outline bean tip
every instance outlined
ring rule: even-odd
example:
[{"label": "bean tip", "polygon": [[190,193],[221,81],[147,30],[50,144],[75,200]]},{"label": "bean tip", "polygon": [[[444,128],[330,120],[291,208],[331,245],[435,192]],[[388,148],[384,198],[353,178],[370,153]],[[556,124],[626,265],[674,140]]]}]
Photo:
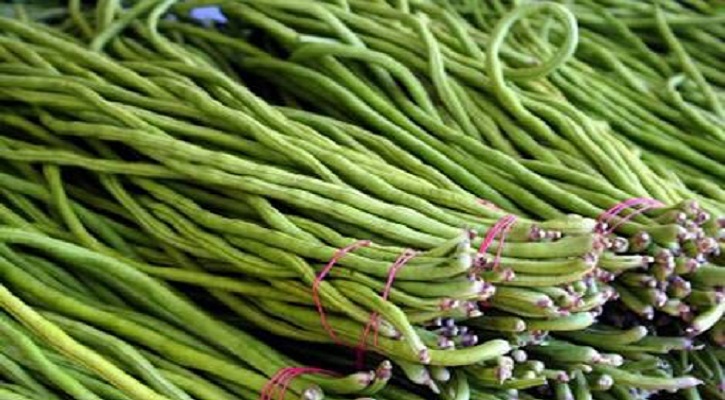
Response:
[{"label": "bean tip", "polygon": [[365,387],[371,384],[375,379],[376,375],[375,371],[368,371],[364,372],[360,372],[356,373],[355,379],[356,379],[358,384],[362,387]]},{"label": "bean tip", "polygon": [[512,377],[513,376],[513,372],[511,368],[505,367],[497,367],[495,370],[496,377],[499,383],[500,384],[501,384]]},{"label": "bean tip", "polygon": [[301,397],[302,400],[321,400],[324,398],[324,394],[321,388],[315,385],[316,386],[312,386],[308,387],[302,392]]},{"label": "bean tip", "polygon": [[516,275],[514,271],[511,269],[506,268],[502,273],[503,273],[503,280],[507,282],[513,281],[514,280]]},{"label": "bean tip", "polygon": [[435,394],[440,394],[440,389],[434,380],[430,379],[424,384]]},{"label": "bean tip", "polygon": [[528,360],[528,355],[525,350],[520,349],[515,349],[509,354],[511,354],[511,358],[517,363],[522,363]]},{"label": "bean tip", "polygon": [[439,308],[442,312],[443,311],[449,310],[457,307],[460,305],[460,301],[455,299],[447,298],[443,298],[439,304]]},{"label": "bean tip", "polygon": [[462,336],[461,343],[463,347],[472,347],[478,344],[479,339],[477,335],[470,332],[468,332]]},{"label": "bean tip", "polygon": [[551,300],[551,298],[546,297],[540,299],[536,301],[536,306],[540,308],[549,308],[553,306],[554,304],[553,300]]},{"label": "bean tip", "polygon": [[555,376],[555,380],[560,383],[567,383],[569,382],[571,378],[568,373],[567,373],[564,371],[558,371]]},{"label": "bean tip", "polygon": [[430,352],[426,349],[421,349],[418,353],[418,358],[421,363],[426,365],[430,363],[431,359]]},{"label": "bean tip", "polygon": [[479,300],[485,300],[491,297],[495,294],[496,290],[496,286],[488,282],[484,282],[478,293],[478,296]]}]

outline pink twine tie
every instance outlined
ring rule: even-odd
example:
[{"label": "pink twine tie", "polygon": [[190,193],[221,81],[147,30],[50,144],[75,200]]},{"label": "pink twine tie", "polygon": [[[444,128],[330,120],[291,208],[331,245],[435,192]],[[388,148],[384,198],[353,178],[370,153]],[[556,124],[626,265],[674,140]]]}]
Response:
[{"label": "pink twine tie", "polygon": [[[374,345],[378,347],[379,329],[380,322],[379,319],[379,314],[376,312],[372,312],[370,318],[365,328],[357,349],[357,368],[361,370],[364,365],[364,356],[366,349],[367,339],[372,328],[374,332]],[[387,301],[396,275],[400,269],[404,267],[406,263],[418,254],[413,249],[406,249],[396,260],[390,267],[387,281],[382,294],[382,298]]]},{"label": "pink twine tie", "polygon": [[493,270],[496,270],[499,266],[503,248],[504,248],[506,238],[512,227],[515,223],[517,219],[514,215],[509,215],[507,220],[503,228],[502,227],[501,237],[493,265]]},{"label": "pink twine tie", "polygon": [[280,388],[277,397],[278,400],[283,400],[291,382],[298,376],[306,374],[321,374],[333,376],[338,376],[339,374],[335,372],[319,368],[307,367],[286,367],[279,370],[273,376],[266,384],[263,388],[260,395],[259,400],[273,400],[275,391],[275,389]]},{"label": "pink twine tie", "polygon": [[[598,223],[603,234],[607,235],[612,233],[620,226],[640,214],[648,210],[655,208],[663,207],[664,203],[654,199],[646,198],[632,198],[619,203],[609,209],[600,215],[598,219]],[[639,205],[644,205],[626,216],[619,219],[616,224],[608,228],[604,228],[605,226],[610,225],[612,220],[616,217],[623,211],[627,209],[632,208]]]},{"label": "pink twine tie", "polygon": [[[478,250],[477,255],[479,259],[483,257],[483,255],[488,249],[492,243],[499,234],[503,235],[507,233],[511,226],[516,221],[516,217],[512,215],[506,215],[497,221],[488,231]],[[483,270],[483,265],[478,265],[474,271],[474,273],[479,273],[482,268]],[[503,243],[500,244],[497,254],[497,258],[499,258]]]},{"label": "pink twine tie", "polygon": [[372,244],[372,242],[368,240],[360,240],[348,246],[338,249],[323,270],[319,274],[313,282],[312,291],[313,299],[320,317],[321,324],[325,330],[333,340],[333,341],[339,345],[345,345],[337,336],[335,332],[328,322],[319,294],[319,287],[324,279],[337,262],[348,253],[362,247],[368,246]]}]

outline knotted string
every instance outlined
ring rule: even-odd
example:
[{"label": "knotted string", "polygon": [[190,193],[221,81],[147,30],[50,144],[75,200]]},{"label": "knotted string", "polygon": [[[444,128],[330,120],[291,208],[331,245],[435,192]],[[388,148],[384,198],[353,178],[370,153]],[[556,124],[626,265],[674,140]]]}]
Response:
[{"label": "knotted string", "polygon": [[499,243],[499,246],[497,250],[496,256],[493,263],[493,270],[497,269],[500,263],[500,260],[505,243],[506,238],[510,230],[517,220],[517,217],[511,215],[506,216],[509,217],[504,225],[502,229],[501,236]]},{"label": "knotted string", "polygon": [[277,397],[278,400],[283,400],[291,382],[298,376],[306,374],[323,374],[333,376],[340,375],[333,371],[311,367],[286,367],[279,369],[265,385],[262,390],[260,395],[259,400],[273,400],[275,389],[280,388]]},{"label": "knotted string", "polygon": [[[503,242],[512,224],[516,221],[516,217],[512,215],[506,215],[497,221],[488,231],[480,245],[477,254],[477,259],[481,259],[492,243],[499,234],[501,234],[503,239],[497,253],[497,259],[500,258],[500,254],[503,247]],[[475,274],[479,273],[482,268],[483,270],[485,262],[481,265],[477,265],[474,271]]]},{"label": "knotted string", "polygon": [[362,247],[368,246],[372,244],[372,242],[368,240],[360,240],[348,246],[338,249],[325,267],[317,276],[313,283],[312,290],[313,299],[320,317],[321,324],[325,330],[333,340],[333,341],[339,345],[345,345],[337,336],[333,328],[329,324],[319,294],[319,287],[324,279],[337,262],[348,253]]},{"label": "knotted string", "polygon": [[[367,341],[371,328],[374,332],[374,345],[378,347],[379,329],[380,322],[379,319],[379,314],[376,312],[372,312],[370,318],[365,328],[357,349],[357,359],[356,363],[359,370],[364,366],[364,357],[366,349]],[[386,284],[382,293],[383,300],[387,300],[389,296],[395,277],[399,270],[403,268],[408,261],[418,254],[412,249],[406,249],[396,260],[390,267]]]},{"label": "knotted string", "polygon": [[[655,208],[663,207],[664,203],[654,199],[646,198],[632,198],[621,202],[612,207],[600,215],[598,219],[598,223],[603,234],[611,234],[620,226],[640,214],[648,210]],[[606,228],[605,227],[610,225],[611,221],[623,211],[627,209],[632,208],[639,205],[643,205],[644,206],[635,210],[624,217],[620,217],[616,224]]]}]

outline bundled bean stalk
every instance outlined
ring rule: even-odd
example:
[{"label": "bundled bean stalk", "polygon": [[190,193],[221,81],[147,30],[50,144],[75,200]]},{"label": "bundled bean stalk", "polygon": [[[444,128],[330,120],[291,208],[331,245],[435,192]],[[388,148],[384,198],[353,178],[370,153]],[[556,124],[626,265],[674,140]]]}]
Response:
[{"label": "bundled bean stalk", "polygon": [[[474,157],[479,154],[501,156],[490,148],[466,137],[466,120],[474,120],[470,112],[479,110],[475,108],[462,110],[458,105],[489,100],[474,88],[468,94],[458,91],[459,102],[445,96],[451,95],[450,87],[474,85],[463,73],[457,74],[457,57],[480,63],[473,56],[483,54],[483,49],[474,50],[476,34],[485,37],[483,32],[476,31],[459,21],[450,22],[451,16],[427,3],[415,3],[410,7],[420,7],[418,15],[389,6],[350,2],[350,12],[335,6],[326,7],[310,3],[309,7],[270,1],[251,4],[243,2],[221,2],[224,14],[242,26],[251,24],[269,34],[270,39],[280,41],[275,51],[264,56],[250,50],[247,57],[229,59],[254,72],[270,76],[269,82],[275,84],[281,70],[286,73],[277,88],[283,92],[295,90],[295,81],[301,85],[295,96],[308,102],[315,110],[338,115],[334,108],[344,109],[348,118],[352,117],[407,146],[408,140],[401,131],[406,129],[412,135],[425,140],[445,155],[456,156],[456,152],[468,152]],[[573,189],[579,196],[568,196],[566,205],[558,197],[549,205],[526,203],[527,211],[547,216],[542,207],[560,207],[567,211],[588,212],[591,218],[599,214],[592,205],[612,204],[617,202],[589,191],[593,186],[610,188],[613,184],[630,190],[632,196],[639,194],[668,199],[665,189],[673,190],[675,200],[688,191],[676,182],[666,184],[624,148],[626,144],[613,138],[604,142],[599,149],[592,140],[607,131],[599,121],[589,120],[561,98],[544,104],[537,102],[545,101],[541,95],[522,90],[538,88],[518,88],[524,96],[534,96],[536,100],[518,99],[502,83],[500,62],[487,61],[488,72],[493,74],[494,94],[502,102],[499,114],[505,114],[508,107],[522,125],[535,127],[570,155],[583,156],[588,165],[593,161],[600,170],[601,184],[594,185],[591,178],[567,177],[585,188],[575,188],[564,182],[564,187]],[[672,291],[680,291],[680,298],[689,295],[689,282],[668,271],[675,270],[669,247],[679,254],[679,248],[693,248],[692,243],[698,242],[705,253],[719,252],[715,240],[705,238],[695,226],[711,219],[706,230],[714,237],[718,236],[719,224],[698,206],[691,210],[684,204],[681,211],[672,210],[658,217],[658,222],[670,225],[651,229],[670,238],[659,237],[664,249],[649,247],[649,254],[660,260],[653,277],[644,278],[643,287],[662,281],[662,287],[651,290],[644,297],[657,299],[646,301],[675,315],[687,313],[690,306],[681,304],[676,295],[669,303],[663,291],[674,281]],[[495,45],[488,48],[486,55],[495,59],[507,27],[519,17],[549,8],[568,19],[566,10],[549,4],[521,7],[505,17],[506,23],[499,24],[493,33]],[[492,180],[505,166],[483,168],[477,165],[469,167],[488,183],[494,181],[497,185],[493,189],[506,194],[508,183]],[[380,21],[389,17],[412,38],[405,42],[392,35],[383,37],[386,27]],[[337,99],[328,109],[324,100],[315,97],[318,90],[311,90],[311,86],[330,88]],[[420,111],[430,111],[431,106],[448,124],[459,124],[459,132],[436,123],[435,118],[424,115]],[[416,37],[426,42],[428,49],[417,48],[418,54],[405,54],[411,57],[400,57],[403,47],[412,47]],[[649,235],[638,232],[631,236],[637,250],[648,247]],[[643,315],[650,315],[652,305],[629,301],[632,296],[625,296],[626,302]],[[701,258],[699,251],[678,255],[678,263],[694,266],[693,258]],[[496,139],[483,137],[491,126],[497,129],[495,124],[474,127],[484,143]],[[426,35],[426,20],[419,12],[429,12],[429,20],[441,24]],[[533,166],[539,171],[553,172],[555,167],[538,160]],[[576,36],[575,28],[570,21],[566,47],[570,46]],[[188,26],[172,23],[167,27],[175,32],[192,31]],[[627,163],[618,166],[618,158],[636,166],[632,172],[641,176],[626,175]],[[450,76],[437,59],[450,55]],[[569,150],[586,144],[592,149],[591,155]],[[630,285],[641,276],[628,274],[621,283]],[[430,148],[408,147],[409,151],[417,151],[425,158]],[[523,77],[540,76],[540,67],[535,75],[532,70],[518,71]],[[459,145],[447,146],[445,141],[438,141],[427,135],[437,135]],[[455,44],[468,46],[463,54],[456,54]],[[419,104],[413,104],[402,93],[408,90]],[[691,233],[690,237],[677,225],[687,226]],[[388,125],[384,123],[375,111],[388,118]],[[538,181],[535,190],[548,186]],[[240,38],[228,39],[229,43],[240,43]],[[541,151],[535,154],[545,157],[551,153]],[[598,132],[588,138],[582,132]],[[451,44],[451,48],[444,48],[444,40]],[[363,108],[362,101],[371,105],[368,109]],[[210,41],[221,39],[210,34]],[[383,47],[382,40],[393,41]],[[397,78],[402,88],[394,87]],[[429,93],[419,91],[425,88],[431,88]],[[362,102],[353,102],[356,94]],[[608,148],[611,152],[608,160],[605,152]],[[627,232],[627,223],[619,228]],[[337,84],[328,77],[338,77]],[[466,181],[464,176],[459,182],[463,186]],[[680,272],[686,274],[687,267],[681,268]],[[376,93],[368,88],[378,86]],[[433,105],[440,99],[441,107]],[[548,127],[542,121],[552,122]],[[551,179],[559,186],[562,182]],[[319,69],[324,75],[312,70]],[[457,23],[462,26],[450,27]],[[705,204],[713,203],[704,199]]]},{"label": "bundled bean stalk", "polygon": [[[72,223],[79,240],[90,247],[116,255],[116,252],[129,256],[147,257],[156,262],[174,264],[179,262],[179,257],[187,257],[180,251],[189,252],[191,256],[200,258],[203,264],[217,262],[216,268],[232,269],[244,274],[248,278],[266,279],[272,284],[297,294],[295,302],[312,306],[312,297],[309,292],[309,287],[291,278],[296,278],[309,285],[312,275],[312,266],[298,256],[318,258],[317,262],[331,258],[336,248],[320,241],[327,240],[338,246],[347,240],[321,225],[300,217],[296,220],[310,231],[300,239],[277,230],[253,226],[242,218],[228,219],[205,211],[189,198],[144,178],[128,178],[135,184],[156,198],[137,202],[126,194],[123,187],[115,176],[98,176],[99,184],[107,187],[109,197],[115,197],[123,206],[136,213],[134,222],[160,228],[164,234],[161,238],[177,258],[168,259],[162,250],[155,253],[161,253],[161,259],[150,249],[133,250],[120,236],[130,234],[130,229],[123,229],[115,235],[111,244],[117,248],[110,249],[86,232],[84,226],[93,216],[86,213],[91,211],[78,212],[73,205],[55,205],[64,211],[65,224]],[[419,282],[412,282],[406,286],[408,292],[424,297],[419,299],[401,294],[404,303],[417,313],[417,323],[427,322],[447,313],[464,317],[477,312],[477,303],[469,301],[484,299],[491,295],[492,289],[477,277],[467,277],[472,258],[468,251],[468,232],[463,239],[455,239],[451,242],[439,239],[440,245],[428,253],[422,254],[396,277],[401,280],[415,280],[417,273],[432,279],[455,278],[440,285],[435,293],[427,293]],[[381,348],[388,353],[400,353],[401,361],[430,363],[444,365],[456,365],[474,363],[508,351],[508,344],[501,340],[493,340],[475,347],[475,336],[462,341],[461,346],[471,346],[469,350],[459,352],[454,350],[449,352],[437,350],[438,344],[434,334],[424,330],[418,334],[408,320],[401,320],[398,308],[383,304],[384,309],[378,312],[391,321],[392,326],[385,324],[382,328],[382,337],[395,337],[403,333],[404,343],[382,339]],[[343,271],[339,277],[354,279],[345,286],[342,278],[339,284],[344,293],[363,304],[367,301],[375,301],[376,297],[372,289],[380,289],[374,278],[383,278],[388,274],[387,267],[400,250],[374,246],[371,250],[361,249],[361,253],[369,256],[359,258],[347,257],[339,262],[342,266],[351,261],[351,266],[358,269],[359,275],[350,275],[350,271]],[[542,266],[551,265],[558,259],[569,259],[576,265],[576,257],[588,255],[594,247],[594,235],[586,230],[590,223],[580,219],[572,218],[541,225],[550,229],[561,226],[561,230],[556,230],[558,236],[570,232],[574,235],[569,241],[562,239],[557,250],[545,252],[541,257],[555,260],[542,261]],[[34,201],[49,202],[68,202],[66,195],[74,191],[63,187],[63,178],[55,167],[44,167],[45,178],[53,187],[49,194],[43,186],[14,178],[9,174],[4,175],[8,189],[21,188],[15,195],[22,195],[31,197],[20,203],[26,206]],[[347,322],[343,319],[333,321],[332,326],[341,331],[341,337],[357,339],[360,333],[360,322],[365,322],[370,315],[340,295],[323,298],[334,301],[330,306],[334,312],[338,308],[350,317],[357,318],[357,328],[342,330]],[[311,340],[331,340],[319,325],[318,316],[310,309],[298,308],[300,313],[290,314],[289,319],[300,327],[309,329]],[[522,222],[511,235],[510,240],[520,239],[519,252],[533,253],[537,249],[541,253],[545,243],[527,243],[533,226]],[[257,305],[265,311],[284,316],[286,311],[294,307],[294,303],[284,306],[282,301],[290,301],[282,296],[276,296],[276,302],[272,299],[260,299]],[[193,223],[189,218],[218,222],[213,226],[206,226],[207,229],[220,229],[229,236],[228,240],[216,240]],[[9,159],[36,162],[41,162],[39,158],[32,158],[42,154],[34,151],[28,153],[16,148],[5,153]],[[556,311],[550,300],[545,304],[523,302],[518,307],[524,309],[528,308],[537,313]],[[281,321],[277,321],[268,317],[260,320],[277,333],[289,333],[293,328]],[[551,279],[565,283],[572,279],[576,280],[589,269],[594,267],[584,264],[579,274],[565,274]],[[172,279],[193,279],[169,267],[170,271],[157,271],[160,275]],[[239,304],[233,297],[225,301],[238,312],[249,314],[248,304]],[[141,163],[122,163],[118,161],[115,171],[104,171],[127,175],[127,168]],[[78,188],[79,199],[84,197],[93,204],[98,197],[87,197],[88,189]],[[43,123],[53,125],[55,130],[64,122],[48,116]],[[280,248],[289,248],[295,241],[298,254],[281,252]],[[8,147],[25,146],[20,140],[8,138]],[[220,251],[216,252],[204,251],[203,247],[210,244]],[[102,235],[111,235],[110,231],[118,227],[106,226]],[[34,125],[27,119],[19,119],[25,128]],[[498,274],[504,278],[507,274],[497,271],[492,271],[491,281]],[[169,223],[179,234],[166,228],[162,223]],[[19,168],[30,175],[34,175],[33,169]],[[75,123],[73,132],[79,132],[80,123]],[[516,255],[509,250],[503,255],[508,257]],[[529,262],[528,268],[535,268],[538,264]],[[160,233],[148,232],[158,239]],[[571,248],[570,243],[578,243],[577,248]],[[168,148],[155,146],[166,153]],[[118,138],[128,135],[128,131],[124,131]],[[454,257],[448,260],[446,256],[452,252]],[[445,349],[452,345],[446,344],[439,346]],[[53,234],[52,227],[43,227]],[[82,150],[78,148],[74,154],[81,154]],[[514,267],[516,261],[513,257],[510,261]],[[325,187],[316,181],[309,179],[313,183]],[[482,207],[473,200],[474,207]],[[194,266],[193,260],[189,260],[187,264]],[[366,292],[361,288],[371,285]],[[174,165],[179,165],[172,159],[168,159]],[[535,232],[544,232],[540,226]],[[392,293],[393,299],[397,298],[398,294]],[[543,295],[532,299],[547,298]],[[286,218],[278,215],[278,221]],[[181,141],[170,142],[184,145]],[[155,268],[145,267],[148,272]],[[181,208],[174,210],[170,205]],[[267,210],[275,211],[270,205]],[[49,219],[37,217],[40,221]],[[139,241],[138,237],[128,239]],[[434,347],[428,352],[427,346]],[[78,147],[78,143],[68,145]],[[450,232],[458,232],[451,227]],[[242,236],[250,240],[242,241]],[[30,160],[24,157],[31,154]],[[283,278],[290,278],[288,283]],[[543,307],[545,311],[537,311]]]},{"label": "bundled bean stalk", "polygon": [[[574,108],[546,103],[537,87],[528,88],[532,110],[562,123],[562,133],[535,122],[512,122],[493,97],[478,92],[486,88],[429,73],[419,48],[395,78],[409,84],[411,99],[388,84],[398,85],[378,63],[360,65],[352,45],[311,48],[343,59],[306,66],[279,60],[273,39],[294,50],[298,44],[273,19],[282,17],[288,30],[293,21],[316,33],[347,32],[337,18],[362,30],[372,24],[401,29],[410,21],[393,9],[373,8],[373,18],[311,1],[290,12],[282,2],[228,3],[229,10],[268,32],[269,52],[236,35],[206,30],[187,23],[157,21],[166,4],[139,3],[137,11],[151,13],[114,38],[123,23],[110,3],[101,4],[91,27],[89,14],[75,14],[70,29],[80,29],[93,50],[105,49],[114,61],[40,29],[2,19],[3,38],[2,101],[8,108],[0,155],[6,161],[1,179],[10,207],[3,220],[10,225],[38,229],[117,259],[151,276],[210,288],[214,297],[242,318],[271,333],[316,342],[357,343],[373,310],[381,316],[380,341],[369,349],[391,358],[410,379],[452,398],[513,395],[495,391],[525,389],[552,379],[556,397],[613,385],[652,391],[690,387],[698,382],[691,377],[641,379],[621,368],[625,358],[645,358],[641,353],[687,349],[691,343],[639,338],[603,352],[573,344],[583,339],[556,333],[587,328],[617,289],[624,306],[646,319],[654,316],[653,308],[689,321],[681,327],[696,335],[716,324],[723,312],[717,289],[723,282],[718,266],[703,265],[716,250],[719,228],[708,211],[719,211],[717,202],[703,201],[706,211],[689,201],[616,226],[629,240],[606,234],[607,226],[563,213],[575,212],[594,218],[616,202],[642,194],[673,203],[695,195],[681,185],[662,182],[623,146],[605,149],[636,167],[625,173],[605,157],[578,149],[598,125]],[[359,126],[290,107],[274,109],[237,82],[234,64],[262,73],[294,72],[279,98],[336,117],[346,116]],[[504,213],[481,206],[479,196],[521,216],[502,242],[476,253],[483,236]],[[321,299],[335,337],[322,326],[311,291],[317,273],[344,247],[362,238],[375,243],[343,254],[320,285]],[[497,118],[481,129],[469,113],[443,97],[449,84],[461,94],[471,85],[469,101],[485,104]],[[420,251],[397,272],[388,302],[380,297],[392,264],[407,246]],[[503,125],[519,133],[512,153],[493,138],[475,137]],[[427,28],[424,17],[409,30],[422,33],[432,54],[441,31]],[[338,90],[313,69],[317,67],[352,89]],[[209,46],[218,42],[249,55],[241,59]],[[548,139],[560,154],[546,151],[526,131]],[[689,282],[693,281],[705,304],[690,301]],[[627,295],[627,288],[651,287],[656,290]],[[438,25],[447,21],[433,11],[428,18]],[[304,21],[307,10],[324,22]],[[391,399],[407,396],[389,388]],[[524,347],[505,357],[511,345]],[[156,33],[159,23],[169,37]],[[398,113],[384,102],[402,107]]]}]

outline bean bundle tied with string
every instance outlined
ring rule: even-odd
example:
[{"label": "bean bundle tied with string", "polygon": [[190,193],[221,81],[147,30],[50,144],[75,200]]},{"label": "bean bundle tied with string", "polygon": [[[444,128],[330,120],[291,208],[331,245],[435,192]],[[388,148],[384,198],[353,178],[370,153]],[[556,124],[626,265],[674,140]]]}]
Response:
[{"label": "bean bundle tied with string", "polygon": [[[92,5],[71,0],[67,8],[36,11],[17,6],[14,18],[0,17],[0,341],[0,398],[25,399],[450,399],[643,399],[669,392],[684,399],[722,399],[723,393],[724,270],[720,151],[723,129],[719,62],[714,55],[687,55],[695,42],[721,46],[724,32],[717,27],[696,28],[693,21],[720,21],[721,9],[667,2],[645,7],[610,2],[577,4],[444,1],[278,0],[100,1]],[[605,35],[610,29],[627,38],[632,49]],[[198,16],[211,5],[216,22]],[[670,83],[666,92],[652,90],[660,81]]]}]

